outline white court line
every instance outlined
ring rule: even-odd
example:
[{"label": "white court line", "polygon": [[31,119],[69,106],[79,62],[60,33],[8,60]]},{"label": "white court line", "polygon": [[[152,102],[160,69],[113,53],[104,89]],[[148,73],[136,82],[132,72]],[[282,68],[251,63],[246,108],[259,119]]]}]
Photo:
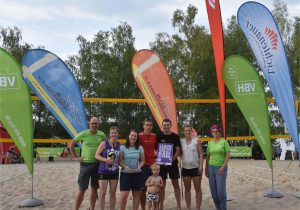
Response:
[{"label": "white court line", "polygon": [[[273,170],[273,172],[286,174],[300,176],[300,174],[290,173],[278,171],[276,170],[277,171]],[[266,170],[270,170],[271,172],[271,169],[269,168],[260,167],[256,166],[246,166],[248,167],[257,168]]]},{"label": "white court line", "polygon": [[227,172],[230,173],[237,174],[243,176],[249,177],[262,180],[266,181],[271,182],[271,180],[261,178],[249,175],[237,172]]}]

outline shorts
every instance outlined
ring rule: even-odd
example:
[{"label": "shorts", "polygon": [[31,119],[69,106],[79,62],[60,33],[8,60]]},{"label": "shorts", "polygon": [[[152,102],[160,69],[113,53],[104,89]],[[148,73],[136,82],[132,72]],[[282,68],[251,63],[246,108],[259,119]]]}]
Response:
[{"label": "shorts", "polygon": [[119,178],[119,173],[115,174],[99,174],[99,180],[118,180]]},{"label": "shorts", "polygon": [[144,185],[143,179],[143,175],[142,172],[136,173],[127,173],[121,172],[120,179],[120,191],[131,191],[129,190],[135,191],[139,190],[138,191],[142,189]]},{"label": "shorts", "polygon": [[[151,169],[150,170],[150,165],[144,165],[142,168],[143,179],[143,183],[145,183],[149,177],[153,175]],[[143,185],[141,190],[145,190],[148,188],[143,184]]]},{"label": "shorts", "polygon": [[90,184],[92,188],[99,188],[99,184],[98,181],[99,177],[98,172],[98,163],[87,163],[81,162],[80,165],[80,171],[78,179],[79,190],[84,190],[88,189],[89,181],[91,180]]},{"label": "shorts", "polygon": [[159,194],[149,193],[147,193],[146,197],[146,201],[151,202],[159,202]]},{"label": "shorts", "polygon": [[182,169],[181,173],[182,177],[194,177],[201,176],[201,174],[199,172],[199,168],[188,169],[182,168]]},{"label": "shorts", "polygon": [[169,174],[169,178],[172,179],[179,179],[180,177],[179,171],[178,167],[177,162],[173,162],[172,165],[161,165],[160,168],[160,176],[161,176],[163,180],[167,179],[168,174]]}]

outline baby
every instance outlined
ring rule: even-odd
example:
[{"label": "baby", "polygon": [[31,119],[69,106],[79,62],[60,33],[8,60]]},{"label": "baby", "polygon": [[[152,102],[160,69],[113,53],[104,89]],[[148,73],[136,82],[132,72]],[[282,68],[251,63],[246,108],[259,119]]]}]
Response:
[{"label": "baby", "polygon": [[152,172],[153,175],[148,178],[145,184],[145,186],[147,186],[146,208],[146,210],[150,210],[152,208],[152,204],[153,204],[154,210],[158,210],[159,204],[159,195],[160,189],[163,185],[163,181],[161,177],[160,175],[159,177],[160,167],[158,164],[154,163],[155,164],[152,164],[150,168],[151,168]]}]

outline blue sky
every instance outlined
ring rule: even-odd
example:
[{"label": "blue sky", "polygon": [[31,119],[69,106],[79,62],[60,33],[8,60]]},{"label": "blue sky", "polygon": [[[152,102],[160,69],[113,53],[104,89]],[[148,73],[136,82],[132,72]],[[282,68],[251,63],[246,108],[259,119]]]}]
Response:
[{"label": "blue sky", "polygon": [[[16,26],[22,29],[23,41],[38,46],[45,46],[46,49],[58,55],[63,59],[66,59],[68,55],[76,54],[79,48],[76,42],[76,36],[81,35],[91,40],[96,33],[100,30],[109,30],[114,27],[125,21],[133,28],[133,34],[136,39],[136,49],[149,48],[149,42],[154,41],[156,32],[165,32],[172,34],[175,32],[171,25],[171,20],[173,12],[177,9],[185,10],[190,3],[198,8],[197,23],[208,27],[208,22],[205,4],[205,0],[0,0],[1,9],[0,18],[0,27]],[[238,8],[245,0],[220,0],[221,10],[224,25],[227,19],[232,15],[236,15]],[[300,0],[287,0],[290,17],[300,15]],[[271,10],[273,9],[271,0],[256,0],[262,3]]]}]

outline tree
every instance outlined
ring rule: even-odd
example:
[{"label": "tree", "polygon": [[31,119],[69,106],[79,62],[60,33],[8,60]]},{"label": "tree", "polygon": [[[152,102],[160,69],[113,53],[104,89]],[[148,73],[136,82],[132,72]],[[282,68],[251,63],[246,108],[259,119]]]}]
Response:
[{"label": "tree", "polygon": [[18,27],[14,26],[14,27],[10,28],[12,27],[3,28],[5,27],[0,27],[0,41],[1,47],[7,51],[16,58],[19,63],[21,62],[22,58],[26,51],[27,51],[33,46],[30,44],[26,43],[22,43],[22,32]]},{"label": "tree", "polygon": [[[82,90],[84,97],[124,98],[141,98],[142,96],[135,82],[131,72],[131,60],[136,50],[134,47],[134,38],[132,34],[132,28],[126,23],[122,23],[109,31],[99,31],[92,41],[88,41],[80,35],[77,40],[80,48],[79,55],[69,57],[68,63],[75,75]],[[140,128],[140,124],[144,118],[150,115],[148,107],[143,104],[109,103],[91,103],[90,105],[86,104],[89,116],[98,116],[102,121],[101,129],[107,132],[110,125],[115,125],[121,128],[121,136],[126,137],[128,131],[132,128]]]}]

